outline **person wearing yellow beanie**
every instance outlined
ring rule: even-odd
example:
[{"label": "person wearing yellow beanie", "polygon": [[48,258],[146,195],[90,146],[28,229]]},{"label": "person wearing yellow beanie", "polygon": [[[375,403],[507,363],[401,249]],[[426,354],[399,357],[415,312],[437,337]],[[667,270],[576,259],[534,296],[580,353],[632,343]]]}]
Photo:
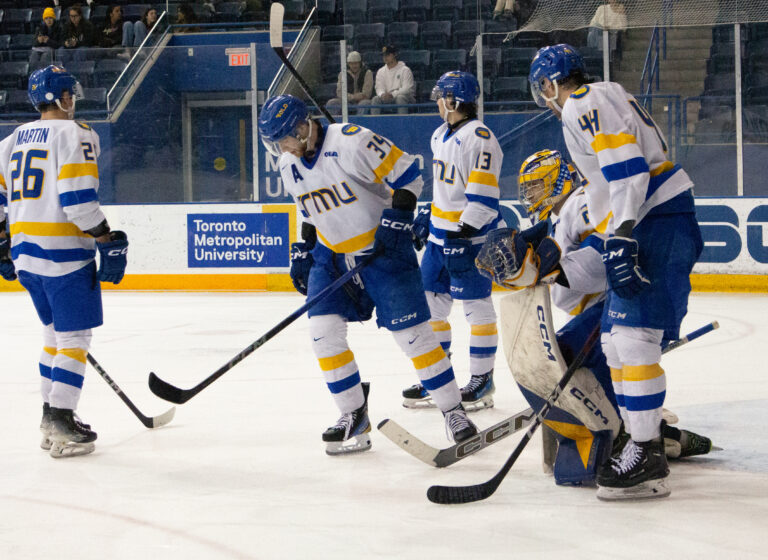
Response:
[{"label": "person wearing yellow beanie", "polygon": [[58,40],[60,32],[54,8],[48,7],[43,12],[42,22],[39,25],[36,31],[36,41],[30,56],[30,70],[37,65],[48,65],[52,60],[54,50],[60,46]]}]

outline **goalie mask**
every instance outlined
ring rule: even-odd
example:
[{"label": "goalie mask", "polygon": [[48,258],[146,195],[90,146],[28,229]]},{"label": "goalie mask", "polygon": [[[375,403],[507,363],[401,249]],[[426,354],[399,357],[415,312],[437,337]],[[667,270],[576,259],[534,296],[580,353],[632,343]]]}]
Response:
[{"label": "goalie mask", "polygon": [[523,163],[519,172],[518,183],[518,197],[532,221],[536,223],[546,220],[549,216],[554,206],[566,197],[574,188],[574,181],[578,181],[576,174],[564,160],[559,152],[554,150],[542,150],[528,157]]},{"label": "goalie mask", "polygon": [[[291,95],[280,95],[270,98],[264,105],[258,119],[259,132],[264,146],[273,156],[279,156],[285,152],[303,152],[306,147],[307,140],[311,134],[312,122],[308,117],[308,109],[304,102]],[[304,128],[304,134],[299,133]]]}]

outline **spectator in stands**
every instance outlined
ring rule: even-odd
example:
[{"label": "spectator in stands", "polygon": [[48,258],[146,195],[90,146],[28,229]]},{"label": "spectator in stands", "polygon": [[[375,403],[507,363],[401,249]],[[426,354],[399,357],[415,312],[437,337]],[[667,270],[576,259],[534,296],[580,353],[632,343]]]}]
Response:
[{"label": "spectator in stands", "polygon": [[506,19],[508,20],[514,18],[514,0],[497,0],[495,6],[493,13],[493,19],[496,20]]},{"label": "spectator in stands", "polygon": [[139,47],[149,32],[156,23],[158,19],[158,14],[156,9],[152,7],[148,7],[144,12],[140,20],[134,22],[126,21],[123,25],[122,43],[124,47]]},{"label": "spectator in stands", "polygon": [[537,4],[537,0],[497,0],[493,12],[493,19],[498,20],[505,20],[517,19],[518,28],[523,25],[529,18],[533,12]]},{"label": "spectator in stands", "polygon": [[608,4],[604,4],[598,7],[590,23],[588,38],[588,45],[593,48],[597,48],[602,50],[602,35],[603,29],[609,30],[610,48],[612,52],[616,50],[620,41],[620,33],[627,29],[627,24],[626,7],[621,0],[608,0]]},{"label": "spectator in stands", "polygon": [[[362,61],[361,55],[356,51],[351,51],[347,57],[347,89],[346,94],[349,106],[355,105],[364,106],[370,105],[373,91],[373,76],[372,72]],[[339,113],[342,102],[343,89],[342,74],[340,71],[337,83],[336,93],[337,97],[328,101],[327,106],[329,112],[334,112]],[[360,109],[359,113],[364,113],[364,109]]]},{"label": "spectator in stands", "polygon": [[69,8],[68,15],[68,21],[63,25],[59,42],[61,46],[58,51],[59,58],[64,65],[73,60],[80,61],[85,61],[85,49],[93,46],[94,34],[93,27],[91,23],[83,18],[82,11],[79,5],[74,5]]},{"label": "spectator in stands", "polygon": [[[376,96],[371,101],[371,105],[392,104],[402,104],[415,103],[413,72],[401,61],[397,61],[397,49],[392,45],[388,45],[382,48],[382,53],[384,65],[377,71],[375,83]],[[407,115],[407,107],[399,107],[398,113]],[[370,110],[372,115],[380,115],[380,108]]]},{"label": "spectator in stands", "polygon": [[106,48],[110,48],[123,45],[123,26],[124,24],[122,12],[122,7],[118,5],[109,5],[105,22],[100,32],[98,42],[100,47]]},{"label": "spectator in stands", "polygon": [[48,63],[52,61],[54,50],[59,47],[60,26],[56,20],[54,8],[48,7],[43,12],[42,22],[38,27],[36,31],[36,44],[33,46],[29,61],[31,66],[41,62]]},{"label": "spectator in stands", "polygon": [[200,28],[188,26],[190,24],[197,23],[198,20],[193,9],[188,3],[184,2],[177,7],[176,24],[186,26],[179,29],[178,32],[185,33],[199,31]]}]

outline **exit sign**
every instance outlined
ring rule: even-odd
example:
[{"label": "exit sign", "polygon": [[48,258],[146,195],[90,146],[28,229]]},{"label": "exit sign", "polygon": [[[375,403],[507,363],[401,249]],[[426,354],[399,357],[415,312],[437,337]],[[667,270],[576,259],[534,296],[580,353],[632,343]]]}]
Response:
[{"label": "exit sign", "polygon": [[229,66],[250,66],[250,51],[247,49],[242,49],[233,48],[225,50],[228,58],[228,62]]}]

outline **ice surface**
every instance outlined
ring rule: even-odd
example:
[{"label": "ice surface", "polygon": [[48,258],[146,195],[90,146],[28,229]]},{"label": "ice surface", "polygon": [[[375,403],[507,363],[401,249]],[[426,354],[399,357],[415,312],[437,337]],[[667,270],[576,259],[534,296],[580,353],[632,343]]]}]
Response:
[{"label": "ice surface", "polygon": [[[90,366],[78,412],[100,434],[94,455],[55,461],[38,448],[40,407],[37,361],[41,346],[40,325],[26,293],[4,293],[0,416],[7,441],[0,462],[0,559],[131,559],[256,558],[260,559],[605,558],[768,558],[768,372],[768,316],[765,296],[695,294],[682,329],[685,333],[716,319],[722,328],[664,357],[668,375],[667,407],[679,414],[679,425],[710,437],[724,451],[673,463],[669,499],[640,503],[601,503],[592,488],[560,488],[542,471],[539,437],[529,445],[495,495],[483,502],[464,506],[440,506],[429,503],[424,493],[431,484],[475,484],[495,475],[519,440],[517,435],[441,471],[420,463],[374,431],[372,451],[348,457],[326,457],[320,435],[338,416],[311,351],[307,319],[303,317],[177,411],[169,427],[146,430]],[[150,370],[182,388],[194,386],[302,304],[301,296],[282,294],[162,294],[106,292],[105,326],[96,330],[91,352],[145,415],[158,415],[172,406],[150,394],[146,382]],[[350,343],[365,380],[371,381],[370,414],[374,425],[389,416],[434,446],[446,447],[442,416],[435,410],[402,409],[400,391],[416,381],[410,365],[388,333],[371,323],[350,325]],[[500,355],[497,364],[496,408],[472,414],[475,421],[484,428],[526,407]],[[457,305],[453,314],[454,364],[460,385],[468,380],[468,329]]]}]

